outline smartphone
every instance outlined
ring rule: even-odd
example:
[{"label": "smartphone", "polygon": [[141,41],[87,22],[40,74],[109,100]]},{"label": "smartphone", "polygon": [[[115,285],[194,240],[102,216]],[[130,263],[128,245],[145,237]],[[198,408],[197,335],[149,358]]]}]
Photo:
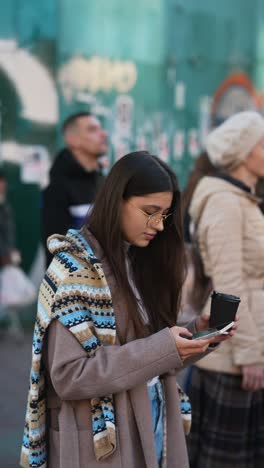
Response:
[{"label": "smartphone", "polygon": [[200,332],[193,334],[192,340],[202,339],[206,339],[216,337],[216,336],[228,334],[230,329],[233,327],[234,323],[234,321],[233,321],[221,329],[220,330],[215,328],[216,329],[210,329],[204,330]]}]

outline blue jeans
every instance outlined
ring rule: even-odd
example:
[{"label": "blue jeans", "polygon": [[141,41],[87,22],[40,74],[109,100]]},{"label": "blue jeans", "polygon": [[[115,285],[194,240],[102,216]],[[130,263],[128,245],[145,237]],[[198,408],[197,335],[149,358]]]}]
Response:
[{"label": "blue jeans", "polygon": [[159,380],[157,383],[151,386],[148,386],[149,398],[150,398],[152,414],[153,428],[154,435],[157,455],[159,467],[161,467],[162,456],[163,442],[163,426],[164,404],[163,387]]}]

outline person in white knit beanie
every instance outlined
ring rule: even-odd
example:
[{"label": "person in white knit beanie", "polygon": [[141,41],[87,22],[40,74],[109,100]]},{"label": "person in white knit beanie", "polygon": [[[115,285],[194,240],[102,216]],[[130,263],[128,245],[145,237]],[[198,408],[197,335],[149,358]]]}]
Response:
[{"label": "person in white knit beanie", "polygon": [[211,132],[208,136],[205,144],[209,159],[214,166],[218,168],[224,168],[230,171],[244,161],[258,142],[264,137],[264,119],[260,114],[254,111],[245,111],[236,114],[227,119],[225,122]]},{"label": "person in white knit beanie", "polygon": [[[206,143],[207,154],[203,155],[192,174],[187,189],[192,191],[188,212],[193,230],[192,256],[194,277],[190,298],[191,303],[201,315],[210,313],[210,295],[213,290],[223,293],[239,296],[241,300],[238,311],[239,319],[236,335],[230,340],[221,344],[212,354],[205,357],[193,366],[189,394],[192,405],[192,427],[188,440],[188,448],[190,468],[234,468],[257,468],[264,467],[264,257],[264,217],[259,208],[260,199],[255,195],[257,183],[264,175],[264,120],[258,112],[249,111],[239,113],[229,118],[209,134]],[[190,200],[190,195],[186,193],[186,199]],[[219,320],[223,317],[220,311]]]}]

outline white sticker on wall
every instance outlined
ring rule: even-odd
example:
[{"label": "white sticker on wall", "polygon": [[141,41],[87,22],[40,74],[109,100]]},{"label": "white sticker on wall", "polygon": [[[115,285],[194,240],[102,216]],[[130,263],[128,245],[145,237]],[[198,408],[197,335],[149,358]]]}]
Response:
[{"label": "white sticker on wall", "polygon": [[185,83],[181,82],[179,82],[175,84],[174,93],[174,102],[176,109],[181,110],[183,110],[185,107],[186,95],[186,87]]},{"label": "white sticker on wall", "polygon": [[185,134],[183,130],[178,130],[174,133],[173,144],[173,156],[175,160],[179,160],[182,159],[184,153],[185,145]]},{"label": "white sticker on wall", "polygon": [[169,156],[170,152],[168,138],[167,134],[164,132],[163,132],[158,136],[157,143],[157,150],[158,152],[157,157],[158,155],[160,159],[167,163],[169,160]]},{"label": "white sticker on wall", "polygon": [[115,111],[115,133],[121,138],[131,138],[133,119],[134,102],[132,97],[128,95],[119,95],[116,100]]},{"label": "white sticker on wall", "polygon": [[198,156],[200,151],[199,137],[197,129],[190,129],[188,133],[188,151],[190,155],[194,158]]}]

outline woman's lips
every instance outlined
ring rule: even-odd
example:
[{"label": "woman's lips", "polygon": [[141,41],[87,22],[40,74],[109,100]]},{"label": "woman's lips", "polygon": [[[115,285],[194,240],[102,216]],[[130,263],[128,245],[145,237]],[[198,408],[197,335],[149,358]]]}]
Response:
[{"label": "woman's lips", "polygon": [[152,240],[155,236],[157,234],[152,234],[144,233],[145,236],[147,240]]}]

